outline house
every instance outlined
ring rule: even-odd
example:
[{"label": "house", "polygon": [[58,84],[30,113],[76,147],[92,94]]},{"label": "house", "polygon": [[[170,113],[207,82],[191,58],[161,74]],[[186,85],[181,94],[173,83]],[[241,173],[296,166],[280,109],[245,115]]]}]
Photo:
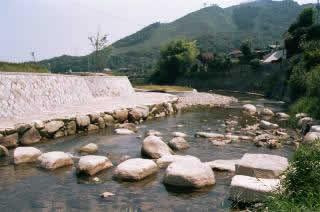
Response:
[{"label": "house", "polygon": [[262,63],[266,64],[271,63],[276,63],[280,62],[284,59],[286,59],[286,50],[279,50],[274,52],[273,52],[265,56],[263,60],[262,59]]}]

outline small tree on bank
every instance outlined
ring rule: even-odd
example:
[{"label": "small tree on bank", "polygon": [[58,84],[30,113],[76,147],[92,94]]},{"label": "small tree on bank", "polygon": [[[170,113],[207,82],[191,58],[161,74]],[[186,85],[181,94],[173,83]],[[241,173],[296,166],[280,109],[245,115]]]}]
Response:
[{"label": "small tree on bank", "polygon": [[95,71],[97,72],[102,70],[103,69],[103,65],[101,55],[101,50],[103,50],[107,45],[108,39],[107,41],[107,36],[106,34],[102,34],[102,36],[98,30],[97,35],[88,37],[89,41],[90,41],[90,45],[94,48],[94,59]]}]

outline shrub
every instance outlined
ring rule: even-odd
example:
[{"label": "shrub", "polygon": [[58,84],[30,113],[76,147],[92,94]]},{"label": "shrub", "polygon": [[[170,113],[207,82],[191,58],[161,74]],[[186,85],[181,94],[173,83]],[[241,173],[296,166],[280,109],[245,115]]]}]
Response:
[{"label": "shrub", "polygon": [[311,72],[307,74],[307,94],[310,96],[320,96],[320,66],[315,67],[317,68],[312,69],[312,71]]},{"label": "shrub", "polygon": [[266,205],[270,211],[319,211],[320,209],[320,141],[316,141],[311,144],[303,144],[295,153],[292,160],[291,160],[289,169],[287,170],[283,179],[281,183],[282,188],[281,192],[268,199]]},{"label": "shrub", "polygon": [[303,97],[297,101],[290,107],[290,111],[292,114],[301,113],[306,113],[310,115],[315,118],[320,118],[320,109],[319,111],[320,99],[317,97]]},{"label": "shrub", "polygon": [[289,81],[290,92],[290,96],[292,100],[295,100],[304,95],[305,95],[306,91],[306,78],[307,78],[306,74],[305,69],[302,63],[298,63],[300,64],[295,65],[292,71]]}]

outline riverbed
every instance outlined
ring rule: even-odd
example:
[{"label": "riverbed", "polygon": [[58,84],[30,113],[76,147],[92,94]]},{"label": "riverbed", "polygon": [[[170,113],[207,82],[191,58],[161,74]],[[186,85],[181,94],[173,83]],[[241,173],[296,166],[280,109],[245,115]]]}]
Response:
[{"label": "riverbed", "polygon": [[[224,211],[231,208],[231,203],[228,199],[229,186],[232,174],[225,172],[215,172],[217,182],[214,186],[195,191],[185,191],[164,186],[162,182],[163,169],[156,175],[139,182],[123,182],[115,181],[112,177],[113,167],[93,177],[77,176],[73,167],[59,169],[51,172],[41,169],[33,164],[14,166],[10,159],[0,159],[0,211],[138,211],[192,211],[196,210],[207,211]],[[145,132],[151,129],[159,131],[163,134],[164,141],[168,141],[173,137],[169,134],[176,131],[183,132],[189,135],[187,139],[191,147],[184,151],[175,152],[179,154],[196,156],[204,162],[220,159],[240,159],[244,153],[263,153],[280,155],[290,158],[293,152],[293,147],[287,146],[277,150],[271,150],[265,147],[259,148],[248,142],[238,142],[222,146],[215,146],[206,139],[193,137],[197,131],[207,131],[225,133],[224,120],[231,117],[238,117],[240,125],[247,123],[241,112],[241,104],[248,103],[269,107],[276,111],[281,111],[285,110],[283,103],[265,99],[259,96],[236,94],[231,94],[239,99],[239,103],[235,103],[229,108],[195,108],[170,117],[148,121],[139,126],[139,132],[135,135],[122,136],[114,134],[111,128],[87,135],[77,135],[35,145],[44,152],[48,151],[59,150],[78,156],[77,150],[82,146],[89,143],[96,143],[99,147],[98,155],[107,155],[114,165],[119,164],[121,157],[125,155],[132,157],[141,157],[140,148]],[[98,195],[106,191],[113,192],[115,196],[104,199]]]}]

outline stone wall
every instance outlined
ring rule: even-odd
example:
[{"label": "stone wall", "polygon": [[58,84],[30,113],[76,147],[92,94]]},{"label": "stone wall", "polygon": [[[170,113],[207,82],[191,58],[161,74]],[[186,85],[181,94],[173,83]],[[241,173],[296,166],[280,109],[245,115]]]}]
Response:
[{"label": "stone wall", "polygon": [[29,113],[43,111],[48,111],[54,107],[59,105],[84,104],[98,97],[127,96],[135,92],[134,91],[127,77],[92,76],[74,76],[66,75],[44,74],[12,73],[1,72],[0,75],[0,118],[8,118],[20,115],[25,113]]}]

